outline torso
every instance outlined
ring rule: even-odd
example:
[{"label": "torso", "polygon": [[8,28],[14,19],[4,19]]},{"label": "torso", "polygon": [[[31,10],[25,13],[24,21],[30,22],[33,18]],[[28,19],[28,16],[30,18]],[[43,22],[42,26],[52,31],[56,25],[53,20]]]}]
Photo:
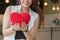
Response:
[{"label": "torso", "polygon": [[[38,16],[40,16],[37,13],[31,10],[31,8],[29,14],[30,14],[31,18],[29,22],[29,27],[28,27],[28,31],[30,31],[31,30],[34,24],[34,22],[37,19]],[[15,40],[16,37],[15,36],[19,33],[20,33],[19,35],[21,35],[23,39],[24,38],[24,40],[26,39],[24,35],[23,32],[18,32],[18,33],[16,32],[11,35],[9,35],[10,36],[4,37],[4,40]],[[21,10],[20,9],[21,9],[21,5],[18,5],[18,6],[11,6],[11,12],[19,12],[20,13]],[[17,34],[16,33],[17,33]],[[22,34],[22,35],[21,34]],[[23,36],[22,35],[23,35]],[[21,39],[21,38],[20,39]]]}]

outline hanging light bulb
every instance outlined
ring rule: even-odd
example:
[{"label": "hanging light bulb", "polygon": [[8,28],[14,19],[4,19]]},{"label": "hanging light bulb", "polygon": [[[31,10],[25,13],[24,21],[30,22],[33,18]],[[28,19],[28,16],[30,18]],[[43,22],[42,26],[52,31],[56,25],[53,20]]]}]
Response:
[{"label": "hanging light bulb", "polygon": [[54,7],[52,7],[52,10],[55,11],[57,9]]},{"label": "hanging light bulb", "polygon": [[46,2],[44,2],[44,6],[47,6],[49,4]]},{"label": "hanging light bulb", "polygon": [[38,5],[40,5],[40,2],[38,0]]},{"label": "hanging light bulb", "polygon": [[9,0],[5,0],[5,3],[9,3]]},{"label": "hanging light bulb", "polygon": [[59,6],[57,6],[56,10],[59,10]]}]

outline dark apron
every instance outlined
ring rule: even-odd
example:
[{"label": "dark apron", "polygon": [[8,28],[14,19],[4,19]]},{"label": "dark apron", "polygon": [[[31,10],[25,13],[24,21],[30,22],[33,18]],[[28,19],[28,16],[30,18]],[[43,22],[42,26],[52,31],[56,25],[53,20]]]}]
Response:
[{"label": "dark apron", "polygon": [[16,31],[15,40],[26,40],[26,38],[23,32],[21,31]]}]

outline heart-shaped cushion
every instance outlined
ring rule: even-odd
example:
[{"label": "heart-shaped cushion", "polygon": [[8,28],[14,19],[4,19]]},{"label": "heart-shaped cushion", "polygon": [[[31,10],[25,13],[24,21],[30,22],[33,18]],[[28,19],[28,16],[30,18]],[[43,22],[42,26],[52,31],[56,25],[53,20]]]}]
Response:
[{"label": "heart-shaped cushion", "polygon": [[15,23],[19,23],[21,26],[22,22],[25,22],[27,25],[29,22],[31,17],[30,17],[29,13],[25,12],[21,13],[16,12],[12,12],[10,15],[10,19],[12,23],[13,26]]}]

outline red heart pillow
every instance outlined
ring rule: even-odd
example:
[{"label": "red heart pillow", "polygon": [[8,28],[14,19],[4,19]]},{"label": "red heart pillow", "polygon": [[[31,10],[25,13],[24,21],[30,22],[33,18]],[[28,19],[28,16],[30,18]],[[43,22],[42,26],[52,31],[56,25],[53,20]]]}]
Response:
[{"label": "red heart pillow", "polygon": [[19,23],[21,26],[22,22],[26,22],[24,23],[28,24],[30,20],[30,16],[29,13],[25,12],[21,13],[16,12],[12,12],[10,15],[10,19],[12,23],[13,26],[15,23]]}]

